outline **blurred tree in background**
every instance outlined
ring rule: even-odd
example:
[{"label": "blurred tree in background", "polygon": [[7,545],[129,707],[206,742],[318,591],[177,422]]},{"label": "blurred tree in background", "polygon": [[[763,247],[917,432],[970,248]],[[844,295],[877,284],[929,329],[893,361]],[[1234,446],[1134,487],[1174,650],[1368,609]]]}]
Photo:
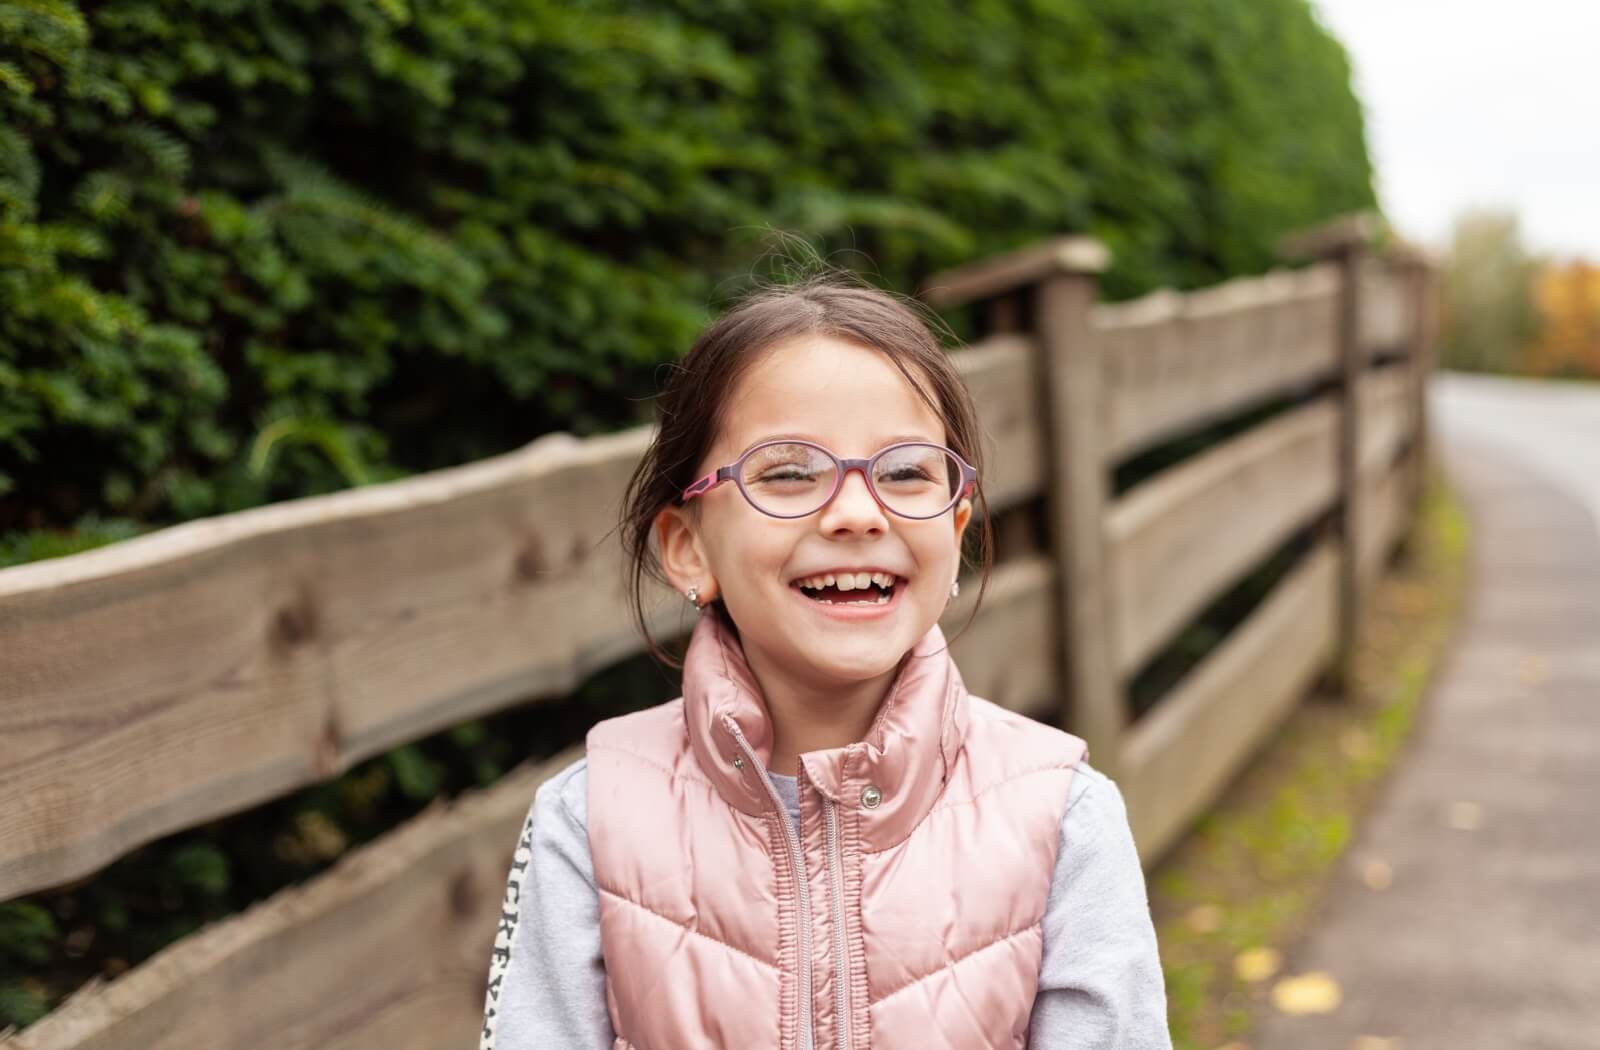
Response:
[{"label": "blurred tree in background", "polygon": [[647,420],[657,366],[683,352],[700,326],[750,279],[764,228],[795,232],[836,262],[869,261],[882,284],[907,290],[930,271],[1066,230],[1096,234],[1116,252],[1106,292],[1116,298],[1168,284],[1186,288],[1269,266],[1278,234],[1373,202],[1362,123],[1345,54],[1301,0],[1169,4],[1163,0],[928,0],[912,9],[884,0],[668,0],[357,2],[0,0],[0,564],[61,554],[159,525],[483,458],[559,428],[587,434]]},{"label": "blurred tree in background", "polygon": [[1466,213],[1457,219],[1442,277],[1441,361],[1446,367],[1470,371],[1510,373],[1524,372],[1526,352],[1540,335],[1540,318],[1533,288],[1540,264],[1525,250],[1515,212],[1484,208]]},{"label": "blurred tree in background", "polygon": [[1542,322],[1542,336],[1527,352],[1528,371],[1539,376],[1600,379],[1600,267],[1581,259],[1547,265],[1537,280],[1536,299]]}]

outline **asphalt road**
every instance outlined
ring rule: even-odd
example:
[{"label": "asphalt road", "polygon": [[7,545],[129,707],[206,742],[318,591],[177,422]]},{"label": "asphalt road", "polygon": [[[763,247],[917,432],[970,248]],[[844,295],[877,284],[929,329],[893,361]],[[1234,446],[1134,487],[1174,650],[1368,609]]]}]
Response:
[{"label": "asphalt road", "polygon": [[[1425,703],[1415,734],[1343,860],[1308,937],[1285,953],[1284,976],[1324,972],[1341,988],[1341,1001],[1330,1012],[1297,1016],[1273,1011],[1246,1044],[1259,1050],[1600,1050],[1600,384],[1588,387],[1443,374],[1428,393],[1435,447],[1467,503],[1474,530],[1473,587],[1463,623]],[[1391,879],[1368,879],[1376,865],[1386,865]]]},{"label": "asphalt road", "polygon": [[[1434,377],[1429,399],[1437,436],[1466,452],[1477,446],[1488,445],[1512,458],[1589,507],[1600,530],[1600,383],[1585,384],[1559,383],[1446,373]],[[1600,1032],[1594,1045],[1600,1046]]]}]

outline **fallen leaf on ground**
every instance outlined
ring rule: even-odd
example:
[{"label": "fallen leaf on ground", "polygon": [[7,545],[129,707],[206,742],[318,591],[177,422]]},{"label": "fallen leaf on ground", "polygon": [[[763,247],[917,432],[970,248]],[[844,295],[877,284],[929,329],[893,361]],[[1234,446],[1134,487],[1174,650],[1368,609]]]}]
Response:
[{"label": "fallen leaf on ground", "polygon": [[1372,739],[1368,733],[1358,728],[1351,728],[1346,730],[1341,734],[1339,744],[1342,753],[1349,759],[1358,761],[1370,757],[1373,753]]},{"label": "fallen leaf on ground", "polygon": [[1186,913],[1185,920],[1189,927],[1198,933],[1209,933],[1216,932],[1221,926],[1223,916],[1222,909],[1215,905],[1200,905],[1191,909]]},{"label": "fallen leaf on ground", "polygon": [[1339,984],[1328,974],[1322,971],[1313,971],[1294,977],[1283,978],[1274,985],[1272,992],[1273,1003],[1281,1012],[1296,1015],[1331,1012],[1339,1005],[1342,996]]},{"label": "fallen leaf on ground", "polygon": [[1362,867],[1362,881],[1371,889],[1379,891],[1387,889],[1393,882],[1393,870],[1391,865],[1383,859],[1374,858],[1367,861]]},{"label": "fallen leaf on ground", "polygon": [[1271,947],[1253,947],[1240,952],[1235,956],[1234,963],[1235,974],[1240,980],[1253,983],[1265,980],[1277,973],[1281,966],[1281,954]]}]

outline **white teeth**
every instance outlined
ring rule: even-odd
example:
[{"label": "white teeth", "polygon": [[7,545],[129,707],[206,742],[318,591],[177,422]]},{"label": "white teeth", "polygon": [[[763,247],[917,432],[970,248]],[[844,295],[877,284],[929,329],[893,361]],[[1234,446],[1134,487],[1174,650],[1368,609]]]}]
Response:
[{"label": "white teeth", "polygon": [[[899,581],[898,577],[890,573],[877,572],[869,573],[859,573],[823,574],[796,580],[797,585],[806,589],[820,589],[830,586],[835,586],[841,591],[863,590],[874,584],[886,590],[893,588]],[[876,601],[880,603],[888,599],[886,595]],[[860,602],[859,604],[870,604],[870,602]]]},{"label": "white teeth", "polygon": [[825,599],[820,599],[820,604],[832,604],[861,606],[880,605],[888,603],[891,599],[889,594],[886,592],[873,599],[854,600],[846,602],[836,602]]}]

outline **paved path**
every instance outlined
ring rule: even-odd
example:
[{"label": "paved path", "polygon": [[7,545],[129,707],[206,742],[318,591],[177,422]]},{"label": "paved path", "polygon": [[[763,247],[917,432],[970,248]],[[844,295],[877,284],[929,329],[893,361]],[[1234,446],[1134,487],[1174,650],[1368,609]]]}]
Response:
[{"label": "paved path", "polygon": [[[1473,588],[1463,623],[1407,748],[1336,875],[1312,934],[1287,953],[1285,973],[1327,970],[1343,988],[1343,1002],[1329,1015],[1268,1017],[1248,1045],[1260,1050],[1600,1050],[1600,390],[1442,374],[1429,390],[1436,447],[1467,503],[1474,529]],[[1360,879],[1363,864],[1375,857],[1393,866],[1392,886],[1374,891]]]}]

